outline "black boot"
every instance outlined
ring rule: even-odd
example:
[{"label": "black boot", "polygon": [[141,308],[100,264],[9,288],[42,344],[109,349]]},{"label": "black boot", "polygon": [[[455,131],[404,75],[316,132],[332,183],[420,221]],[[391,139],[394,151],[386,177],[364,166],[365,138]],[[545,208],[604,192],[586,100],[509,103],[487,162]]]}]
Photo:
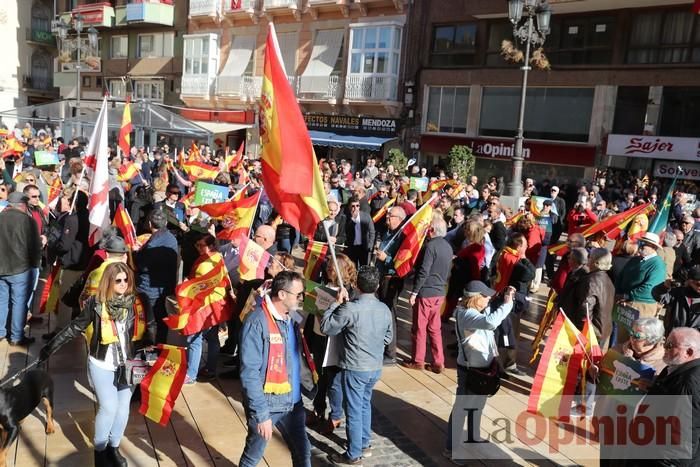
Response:
[{"label": "black boot", "polygon": [[94,467],[114,467],[114,465],[110,458],[109,453],[107,449],[100,451],[94,449]]},{"label": "black boot", "polygon": [[127,467],[128,465],[127,459],[121,455],[118,447],[114,447],[108,446],[106,450],[108,456],[111,461],[111,465],[115,467]]}]

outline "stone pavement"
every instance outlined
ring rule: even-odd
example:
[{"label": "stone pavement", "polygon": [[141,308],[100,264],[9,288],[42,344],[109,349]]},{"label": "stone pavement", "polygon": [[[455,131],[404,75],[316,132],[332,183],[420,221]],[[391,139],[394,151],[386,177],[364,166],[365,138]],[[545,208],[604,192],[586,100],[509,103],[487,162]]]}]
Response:
[{"label": "stone pavement", "polygon": [[[246,427],[239,381],[221,379],[211,383],[200,383],[184,388],[168,425],[162,428],[139,415],[137,403],[132,404],[130,418],[122,450],[132,466],[236,466],[244,445]],[[455,362],[448,352],[447,369],[442,375],[405,369],[399,366],[386,367],[374,393],[373,404],[373,456],[363,461],[366,466],[445,466],[452,464],[441,456],[447,429],[446,422],[452,407],[456,386]],[[8,453],[8,466],[92,466],[91,442],[95,410],[94,399],[86,378],[85,342],[78,338],[51,358],[49,368],[56,385],[55,416],[58,426],[56,434],[44,435],[43,413],[39,410],[25,420],[19,437]],[[494,430],[492,421],[500,417],[515,418],[526,406],[532,378],[527,376],[504,382],[498,400],[489,399],[482,424],[482,432],[489,433]],[[510,465],[598,465],[597,461],[578,460],[579,454],[563,446],[553,451],[565,460],[554,462],[546,459],[549,455],[539,447],[534,450],[544,454],[540,459],[524,460],[534,454],[533,448],[505,450],[511,460],[499,461],[476,459],[468,464],[477,466]],[[42,345],[38,342],[26,350],[9,347],[6,342],[0,342],[0,376],[11,375],[35,359]],[[341,451],[346,435],[342,426],[329,438],[309,429],[314,465],[329,466],[326,455],[334,450]],[[522,340],[518,358],[530,376],[535,370],[527,366],[530,343],[541,314],[546,292],[545,287],[535,298],[533,310],[523,321]],[[278,467],[291,465],[289,451],[276,432],[266,451],[263,465]],[[404,301],[399,316],[399,346],[405,357],[410,348],[410,316]],[[38,339],[47,330],[48,318],[43,323],[31,326],[31,334]],[[454,341],[452,326],[446,325],[444,331],[445,345]]]}]

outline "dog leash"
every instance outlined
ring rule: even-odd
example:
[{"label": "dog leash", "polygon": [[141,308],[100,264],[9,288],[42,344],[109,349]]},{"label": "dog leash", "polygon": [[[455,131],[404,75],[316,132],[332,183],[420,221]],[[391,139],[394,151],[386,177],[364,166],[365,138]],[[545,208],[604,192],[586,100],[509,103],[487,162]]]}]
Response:
[{"label": "dog leash", "polygon": [[32,369],[37,366],[42,362],[38,359],[34,361],[34,362],[22,369],[21,369],[11,377],[5,381],[1,383],[0,384],[0,388],[1,388],[7,385],[15,380],[26,372]]}]

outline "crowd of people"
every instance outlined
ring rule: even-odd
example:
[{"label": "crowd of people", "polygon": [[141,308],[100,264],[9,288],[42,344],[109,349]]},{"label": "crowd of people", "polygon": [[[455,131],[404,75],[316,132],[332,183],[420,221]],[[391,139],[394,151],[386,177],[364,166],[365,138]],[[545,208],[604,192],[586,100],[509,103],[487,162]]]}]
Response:
[{"label": "crowd of people", "polygon": [[[139,243],[130,251],[118,231],[105,231],[99,245],[90,245],[85,155],[78,139],[65,144],[45,131],[14,136],[26,140],[27,151],[0,159],[0,323],[0,337],[13,346],[34,346],[35,338],[25,334],[28,324],[47,318],[38,312],[47,277],[58,267],[59,303],[40,355],[44,360],[79,333],[88,333],[88,368],[99,406],[94,439],[96,465],[127,465],[118,448],[124,433],[133,386],[119,377],[122,365],[140,348],[167,342],[172,333],[162,320],[172,314],[175,287],[184,280],[205,276],[221,263],[227,268],[228,284],[215,288],[204,305],[226,320],[184,334],[187,347],[187,385],[222,378],[240,378],[249,430],[240,466],[257,466],[275,426],[290,446],[294,465],[310,465],[310,449],[305,427],[310,424],[328,435],[345,423],[348,442],[346,451],[329,456],[337,465],[358,465],[371,454],[371,395],[384,366],[399,364],[413,371],[444,372],[447,353],[457,356],[458,395],[479,396],[468,422],[468,442],[484,442],[478,427],[485,399],[473,383],[498,360],[510,379],[525,374],[516,362],[521,319],[534,312],[531,298],[546,284],[557,294],[556,301],[580,330],[588,317],[603,349],[615,348],[660,370],[654,388],[669,394],[680,389],[681,372],[694,382],[687,390],[699,401],[700,337],[700,211],[687,188],[674,194],[668,221],[660,235],[648,231],[652,210],[637,215],[621,238],[582,234],[590,225],[649,202],[661,212],[666,186],[625,172],[602,171],[591,184],[557,186],[555,180],[524,180],[525,204],[514,210],[502,203],[504,184],[497,176],[484,181],[473,175],[464,180],[437,167],[397,168],[368,156],[360,168],[345,160],[321,159],[319,163],[330,213],[309,239],[280,217],[263,190],[249,238],[272,255],[263,279],[241,280],[239,239],[220,239],[227,222],[210,217],[190,200],[195,185],[167,144],[151,149],[133,147],[129,154],[112,153],[109,164],[109,205],[112,219],[121,205],[131,215]],[[337,291],[336,302],[321,315],[309,316],[302,311],[306,278],[299,273],[304,244],[311,240],[334,246],[337,261],[328,260],[313,279]],[[209,182],[251,195],[262,189],[260,161],[246,159],[235,171],[225,165],[226,151],[193,145],[189,156],[220,171]],[[430,200],[435,204],[423,247],[409,275],[396,273],[409,220]],[[402,305],[412,309],[411,348],[397,348],[397,312]],[[630,330],[612,321],[614,305],[623,303],[639,311],[639,317]],[[54,146],[59,155],[59,165],[35,167],[32,152]],[[428,193],[409,188],[411,176],[430,178]],[[452,459],[452,417],[444,454]],[[567,244],[563,255],[549,252],[560,240]],[[453,331],[456,342],[443,342],[443,328]],[[303,396],[312,399],[314,411],[304,411]],[[136,172],[124,179],[124,166],[134,166]],[[589,375],[589,390],[595,391],[596,374]],[[60,186],[58,197],[51,203],[52,188]]]}]

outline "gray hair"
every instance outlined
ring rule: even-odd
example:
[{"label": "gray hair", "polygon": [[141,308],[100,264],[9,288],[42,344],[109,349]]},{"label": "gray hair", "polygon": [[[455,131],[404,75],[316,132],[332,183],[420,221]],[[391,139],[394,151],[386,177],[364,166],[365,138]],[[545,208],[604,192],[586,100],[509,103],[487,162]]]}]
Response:
[{"label": "gray hair", "polygon": [[445,220],[438,214],[433,216],[430,225],[432,229],[432,237],[444,237],[447,232],[447,226]]},{"label": "gray hair", "polygon": [[663,322],[657,318],[653,317],[649,317],[645,318],[639,318],[632,323],[632,329],[638,329],[641,334],[644,334],[645,340],[651,344],[656,344],[662,341],[665,335],[665,331]]},{"label": "gray hair", "polygon": [[581,265],[586,265],[588,258],[588,251],[584,248],[573,248],[570,253],[571,257],[576,264]]},{"label": "gray hair", "polygon": [[604,271],[609,271],[612,267],[612,256],[610,252],[605,248],[594,248],[590,253],[588,259],[589,264],[597,270]]},{"label": "gray hair", "polygon": [[677,242],[677,239],[674,233],[670,232],[666,232],[665,236],[664,237],[663,246],[672,248],[676,246]]}]

